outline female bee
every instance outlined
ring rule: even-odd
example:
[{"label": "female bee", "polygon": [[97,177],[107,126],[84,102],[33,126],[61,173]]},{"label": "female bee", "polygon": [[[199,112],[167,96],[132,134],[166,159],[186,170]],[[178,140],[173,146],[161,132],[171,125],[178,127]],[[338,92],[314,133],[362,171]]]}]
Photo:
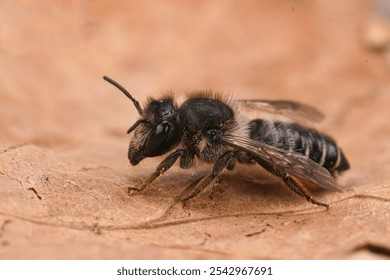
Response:
[{"label": "female bee", "polygon": [[159,99],[149,99],[146,106],[142,108],[129,92],[116,82],[108,77],[102,77],[123,92],[133,103],[141,117],[128,129],[127,134],[135,131],[129,145],[128,157],[131,164],[136,165],[145,158],[159,156],[169,153],[167,157],[158,165],[154,173],[137,189],[129,188],[129,194],[135,191],[139,192],[145,190],[154,180],[165,172],[179,159],[181,168],[190,168],[195,158],[207,163],[214,164],[211,173],[200,180],[189,194],[182,198],[184,204],[203,190],[215,180],[221,174],[224,169],[232,170],[236,162],[245,163],[256,163],[275,176],[281,178],[290,189],[314,204],[329,207],[325,203],[317,201],[304,189],[305,185],[315,185],[328,190],[340,190],[331,176],[349,169],[349,164],[343,153],[332,138],[317,131],[297,124],[272,120],[255,119],[249,121],[239,113],[238,108],[245,107],[288,116],[293,119],[310,119],[318,122],[323,116],[315,109],[306,105],[290,101],[242,100],[224,100],[221,95],[211,92],[195,91],[180,106],[174,101],[172,96],[166,95]]}]

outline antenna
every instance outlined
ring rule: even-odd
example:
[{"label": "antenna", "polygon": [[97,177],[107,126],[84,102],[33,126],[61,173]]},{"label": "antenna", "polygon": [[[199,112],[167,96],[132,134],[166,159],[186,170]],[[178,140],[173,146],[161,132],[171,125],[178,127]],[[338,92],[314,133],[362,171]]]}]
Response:
[{"label": "antenna", "polygon": [[107,76],[103,76],[104,81],[105,80],[116,87],[128,97],[133,103],[139,114],[142,115],[143,112],[141,107],[140,106],[138,101],[132,97],[130,93],[122,86],[118,83]]}]

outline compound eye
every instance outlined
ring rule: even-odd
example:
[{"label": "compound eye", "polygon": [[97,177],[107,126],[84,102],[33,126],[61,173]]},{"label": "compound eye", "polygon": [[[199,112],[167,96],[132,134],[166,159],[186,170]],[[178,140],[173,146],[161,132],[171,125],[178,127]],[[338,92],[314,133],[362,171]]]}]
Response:
[{"label": "compound eye", "polygon": [[146,140],[145,145],[145,155],[148,157],[160,156],[166,153],[172,149],[177,145],[181,138],[181,133],[180,129],[177,124],[171,123],[167,121],[163,121],[152,130]]}]

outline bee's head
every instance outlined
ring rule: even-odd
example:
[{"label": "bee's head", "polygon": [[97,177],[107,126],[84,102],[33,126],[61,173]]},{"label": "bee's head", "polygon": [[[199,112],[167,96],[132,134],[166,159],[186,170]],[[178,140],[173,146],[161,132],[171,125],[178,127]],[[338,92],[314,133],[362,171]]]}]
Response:
[{"label": "bee's head", "polygon": [[141,107],[138,102],[131,96],[129,92],[116,82],[104,75],[104,79],[112,84],[122,91],[133,103],[141,117],[138,121],[137,121],[128,129],[127,133],[134,131],[134,133],[129,146],[128,157],[132,165],[136,165],[142,160],[147,157],[153,157],[162,155],[170,151],[178,145],[182,137],[182,129],[178,114],[177,106],[173,101],[172,97],[167,96],[167,97],[160,99],[149,99],[144,111]]}]

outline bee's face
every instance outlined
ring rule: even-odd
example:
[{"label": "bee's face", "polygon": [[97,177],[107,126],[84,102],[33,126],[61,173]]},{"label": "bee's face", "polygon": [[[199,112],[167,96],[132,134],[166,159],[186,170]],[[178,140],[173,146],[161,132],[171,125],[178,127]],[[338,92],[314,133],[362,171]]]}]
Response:
[{"label": "bee's face", "polygon": [[178,145],[182,137],[182,129],[176,106],[171,98],[165,98],[158,100],[149,100],[148,104],[145,109],[142,116],[142,122],[137,127],[134,132],[133,138],[131,139],[128,156],[131,164],[135,165],[143,159],[147,157],[153,157],[162,155],[168,152]]}]

